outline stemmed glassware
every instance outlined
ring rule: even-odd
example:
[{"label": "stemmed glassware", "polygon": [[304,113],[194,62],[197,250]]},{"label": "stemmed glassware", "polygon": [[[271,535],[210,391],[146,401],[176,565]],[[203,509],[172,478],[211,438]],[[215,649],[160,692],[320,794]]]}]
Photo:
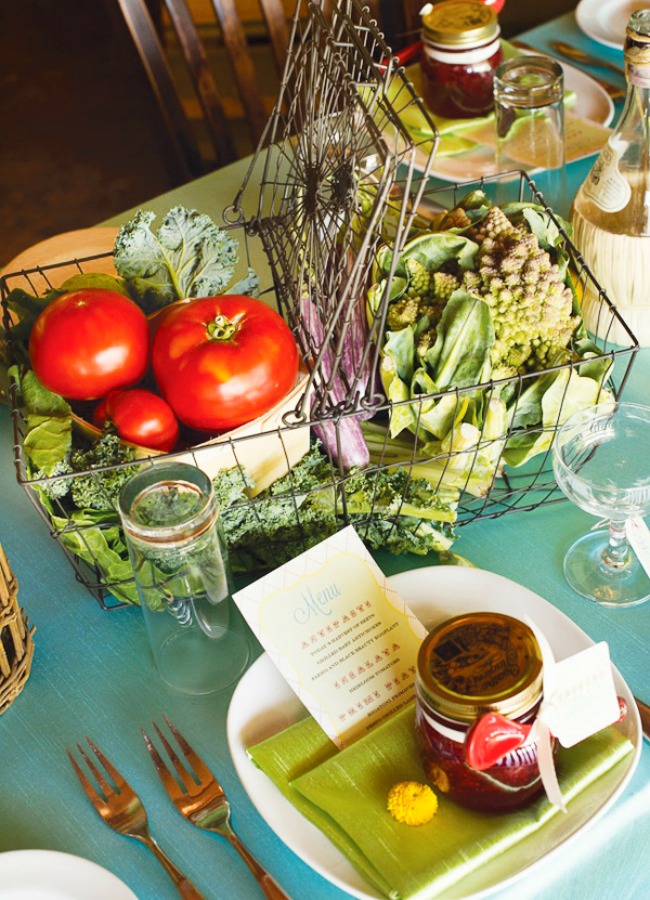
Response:
[{"label": "stemmed glassware", "polygon": [[628,542],[628,522],[650,513],[650,407],[629,403],[610,401],[573,415],[559,430],[554,443],[553,459],[554,471],[559,486],[567,497],[582,509],[609,522],[609,528],[596,528],[577,540],[565,554],[564,575],[574,590],[597,603],[612,606],[630,606],[650,599],[650,578]]}]

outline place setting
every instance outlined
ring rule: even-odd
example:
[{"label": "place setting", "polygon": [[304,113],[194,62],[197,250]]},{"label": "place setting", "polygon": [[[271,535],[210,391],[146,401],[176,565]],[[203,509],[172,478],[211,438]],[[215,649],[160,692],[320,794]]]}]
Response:
[{"label": "place setting", "polygon": [[[493,82],[497,68],[516,58],[531,56],[532,60],[521,59],[512,66],[534,66],[540,57],[539,50],[501,39],[497,15],[491,5],[453,0],[447,0],[446,4],[426,4],[422,10],[422,38],[414,54],[409,52],[405,72],[418,94],[424,99],[431,122],[415,107],[408,107],[400,116],[410,134],[417,139],[438,137],[438,145],[430,174],[441,180],[461,181],[508,171],[497,155],[499,127],[495,120]],[[622,92],[563,61],[561,65],[563,104],[565,159],[568,164],[597,153],[609,135],[608,127],[614,116],[613,97],[623,97]],[[517,153],[509,159],[509,168],[523,167],[531,174],[546,168],[544,158],[535,158],[535,148],[523,138],[518,144]],[[419,165],[424,166],[427,147],[425,143],[419,147]],[[396,82],[388,95],[398,97],[399,86]],[[529,98],[526,102],[529,113],[536,111]],[[439,84],[450,86],[440,90]]]},{"label": "place setting", "polygon": [[[625,13],[625,104],[584,71],[530,47],[503,38],[497,2],[446,0],[422,8],[417,43],[395,56],[361,0],[340,0],[329,15],[318,5],[296,14],[281,92],[255,154],[97,227],[67,232],[28,248],[2,274],[5,469],[0,478],[12,527],[0,546],[0,715],[6,716],[8,805],[22,804],[18,836],[0,827],[0,895],[47,900],[247,897],[476,900],[555,888],[560,900],[566,872],[591,891],[596,852],[605,865],[638,846],[650,724],[644,668],[645,605],[650,601],[650,409],[645,401],[648,336],[644,284],[647,222],[637,201],[644,191],[640,100],[650,79],[650,9]],[[43,811],[56,802],[64,807],[59,832]],[[620,888],[620,871],[609,865],[605,891]],[[595,15],[582,0],[578,24]]]}]

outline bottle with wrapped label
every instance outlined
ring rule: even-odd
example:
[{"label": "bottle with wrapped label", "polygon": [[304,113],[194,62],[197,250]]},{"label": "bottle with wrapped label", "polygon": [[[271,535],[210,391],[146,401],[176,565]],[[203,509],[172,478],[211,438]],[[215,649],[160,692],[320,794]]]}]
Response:
[{"label": "bottle with wrapped label", "polygon": [[[606,292],[641,345],[650,346],[650,9],[639,9],[632,14],[627,27],[624,47],[627,91],[624,107],[618,122],[586,179],[576,194],[572,207],[573,240],[599,283]],[[585,296],[583,303],[583,314],[588,330],[598,333],[600,305],[596,297]],[[607,333],[609,341],[628,342],[628,335]]]}]

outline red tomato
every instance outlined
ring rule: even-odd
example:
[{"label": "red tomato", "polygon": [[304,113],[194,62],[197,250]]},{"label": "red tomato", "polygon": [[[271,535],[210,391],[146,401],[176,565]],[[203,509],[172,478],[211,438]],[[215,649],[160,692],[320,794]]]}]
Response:
[{"label": "red tomato", "polygon": [[147,319],[141,309],[132,301],[118,292],[96,288],[87,288],[63,294],[49,304],[38,316],[30,334],[29,350],[32,367],[38,379],[46,388],[69,399],[88,400],[103,397],[111,390],[133,384],[143,376],[148,366],[149,334]]},{"label": "red tomato", "polygon": [[278,313],[262,301],[241,295],[225,295],[198,299],[181,304],[164,318],[154,337],[152,357],[153,371],[162,392],[179,419],[191,428],[212,432],[230,430],[249,421],[266,412],[282,399],[294,385],[298,369],[298,350],[289,327]]},{"label": "red tomato", "polygon": [[169,404],[162,397],[143,389],[134,389],[126,391],[112,391],[97,407],[94,414],[94,423],[101,428],[109,420],[114,426],[120,438],[143,447],[169,452],[175,446],[179,432],[178,422]]}]

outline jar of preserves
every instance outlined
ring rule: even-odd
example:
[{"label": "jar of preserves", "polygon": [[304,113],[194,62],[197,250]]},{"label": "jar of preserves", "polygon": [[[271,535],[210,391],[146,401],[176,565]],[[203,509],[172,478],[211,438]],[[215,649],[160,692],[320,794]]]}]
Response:
[{"label": "jar of preserves", "polygon": [[[431,632],[421,646],[418,656],[416,686],[416,719],[417,737],[428,779],[440,790],[462,805],[487,812],[502,812],[524,807],[544,791],[538,765],[537,748],[529,733],[542,697],[542,661],[541,652],[531,629],[520,620],[498,613],[466,613],[446,621]],[[521,743],[504,754],[492,765],[479,771],[468,764],[468,737],[476,723],[488,714],[520,731]]]},{"label": "jar of preserves", "polygon": [[422,42],[421,71],[423,100],[434,114],[448,118],[470,118],[489,114],[493,107],[493,84],[494,72],[502,59],[499,24],[495,11],[480,0],[444,0],[434,5],[428,4],[422,9]]}]

